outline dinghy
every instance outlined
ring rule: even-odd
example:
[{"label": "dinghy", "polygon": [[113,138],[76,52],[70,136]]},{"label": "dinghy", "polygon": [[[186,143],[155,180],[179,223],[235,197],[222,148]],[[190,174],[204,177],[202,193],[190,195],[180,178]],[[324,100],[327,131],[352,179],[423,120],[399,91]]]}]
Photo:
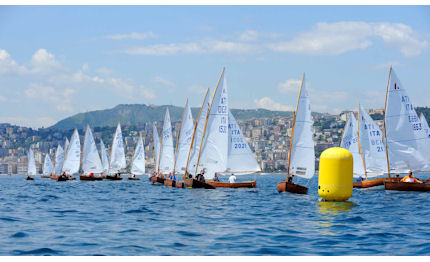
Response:
[{"label": "dinghy", "polygon": [[75,129],[67,149],[66,152],[61,169],[61,175],[57,177],[57,181],[64,181],[77,179],[72,175],[79,172],[80,166],[81,148],[79,134],[77,129]]},{"label": "dinghy", "polygon": [[103,167],[103,175],[100,177],[105,178],[106,174],[108,174],[109,164],[109,160],[105,145],[104,144],[102,139],[100,139],[100,147],[101,159]]},{"label": "dinghy", "polygon": [[154,143],[153,147],[154,165],[154,169],[152,175],[148,178],[153,184],[156,183],[160,183],[164,184],[164,178],[162,179],[161,177],[157,176],[157,173],[159,169],[158,167],[159,163],[159,159],[160,153],[159,155],[160,149],[160,141],[157,128],[156,125],[155,121],[153,124],[153,139]]},{"label": "dinghy", "polygon": [[35,160],[33,151],[30,147],[29,149],[28,156],[28,160],[27,175],[26,180],[33,180],[35,179],[31,176],[35,176],[37,174]]},{"label": "dinghy", "polygon": [[397,181],[391,182],[393,181],[384,181],[385,189],[386,190],[405,191],[413,191],[426,192],[430,191],[430,183],[413,183]]},{"label": "dinghy", "polygon": [[127,180],[140,180],[140,178],[135,176],[136,175],[141,175],[145,174],[145,158],[143,140],[141,135],[140,134],[139,138],[133,157],[131,167],[131,171],[132,175],[131,177],[127,177]]},{"label": "dinghy", "polygon": [[161,135],[160,148],[159,153],[160,151],[157,174],[155,178],[152,178],[151,182],[156,182],[164,184],[166,177],[173,172],[174,160],[174,152],[173,139],[171,125],[170,116],[169,111],[167,106],[164,119],[163,127]]},{"label": "dinghy", "polygon": [[64,151],[60,144],[58,146],[56,151],[55,158],[54,175],[51,175],[51,179],[56,180],[59,175],[61,175],[61,169],[63,164],[64,156]]},{"label": "dinghy", "polygon": [[103,179],[101,176],[94,176],[94,174],[102,174],[103,170],[103,167],[91,129],[88,124],[85,131],[82,157],[82,173],[79,180],[88,181],[99,181]]},{"label": "dinghy", "polygon": [[[119,121],[114,135],[114,136],[111,149],[109,166],[107,174],[106,179],[111,180],[122,180],[120,173],[121,170],[126,168],[126,163],[122,133],[120,124]],[[116,175],[111,175],[114,174]]]},{"label": "dinghy", "polygon": [[46,154],[45,157],[43,168],[43,173],[41,177],[42,178],[50,178],[55,172],[54,170],[54,166],[50,158],[49,154]]},{"label": "dinghy", "polygon": [[[240,175],[249,174],[261,172],[261,168],[255,158],[233,115],[229,109],[228,122],[228,154],[227,173]],[[215,181],[207,181],[207,183],[216,187],[239,188],[257,188],[256,181],[246,181],[234,183]]]},{"label": "dinghy", "polygon": [[288,192],[300,194],[306,194],[308,190],[307,187],[293,183],[293,177],[296,176],[310,180],[314,174],[315,170],[315,157],[313,135],[312,119],[309,99],[309,95],[306,89],[305,82],[305,74],[303,74],[296,107],[293,118],[292,132],[290,142],[287,170],[287,177],[285,182],[278,183],[278,192]]}]

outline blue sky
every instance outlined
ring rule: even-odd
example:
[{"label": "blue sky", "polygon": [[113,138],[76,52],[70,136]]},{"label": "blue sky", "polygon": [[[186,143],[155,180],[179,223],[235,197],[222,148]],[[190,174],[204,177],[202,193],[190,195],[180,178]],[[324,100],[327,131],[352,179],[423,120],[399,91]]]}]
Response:
[{"label": "blue sky", "polygon": [[205,88],[214,89],[223,66],[225,66],[231,108],[264,108],[276,110],[291,110],[295,107],[299,80],[305,71],[313,111],[337,113],[345,109],[355,109],[359,101],[365,108],[383,108],[389,65],[393,66],[415,105],[430,106],[427,94],[430,89],[426,78],[430,68],[430,8],[419,6],[230,6],[58,6],[0,6],[0,121],[34,127],[48,126],[70,115],[91,110],[109,108],[122,103],[169,104],[183,106],[188,97],[192,106],[200,106]]}]

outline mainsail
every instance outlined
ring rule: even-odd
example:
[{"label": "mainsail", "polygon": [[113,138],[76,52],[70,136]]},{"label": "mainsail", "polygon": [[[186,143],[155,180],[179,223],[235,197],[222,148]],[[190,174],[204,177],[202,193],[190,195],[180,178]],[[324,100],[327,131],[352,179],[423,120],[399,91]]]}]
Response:
[{"label": "mainsail", "polygon": [[204,98],[203,103],[201,107],[197,121],[195,125],[194,135],[194,139],[192,141],[191,148],[189,154],[188,166],[187,169],[188,173],[193,174],[195,175],[198,156],[203,135],[205,124],[207,118],[207,114],[210,106],[210,97],[208,96],[209,90],[209,88],[208,88]]},{"label": "mainsail", "polygon": [[30,147],[29,149],[28,156],[28,168],[27,172],[29,176],[32,175],[36,175],[37,171],[36,172],[36,167],[34,155],[33,151]]},{"label": "mainsail", "polygon": [[107,174],[109,167],[109,161],[108,156],[105,145],[104,144],[102,140],[103,139],[100,139],[100,143],[101,159],[103,167],[103,173],[106,174]]},{"label": "mainsail", "polygon": [[174,163],[174,152],[173,139],[171,125],[170,117],[168,108],[166,106],[166,111],[164,120],[162,133],[161,144],[159,164],[159,172],[163,174],[168,174],[173,171]]},{"label": "mainsail", "polygon": [[187,100],[182,119],[181,126],[177,142],[176,156],[175,163],[175,174],[184,174],[187,163],[187,159],[188,157],[192,139],[194,128],[193,118],[192,116],[191,109]]},{"label": "mainsail", "polygon": [[[372,118],[368,115],[366,111],[359,107],[359,122],[358,126],[359,130],[359,140],[361,149],[361,153],[364,159],[366,175],[368,177],[373,177],[387,173],[387,163],[386,156],[385,147],[382,141],[382,133],[378,126],[374,122]],[[355,164],[355,158],[354,160],[354,166]]]},{"label": "mainsail", "polygon": [[303,74],[301,87],[299,92],[299,96],[294,119],[292,136],[291,137],[288,171],[291,174],[310,179],[314,175],[315,167],[315,159],[313,135],[312,119],[309,99],[309,95],[306,89],[305,82],[305,75]]},{"label": "mainsail", "polygon": [[70,175],[74,174],[79,172],[80,164],[80,162],[81,148],[79,135],[77,129],[75,129],[73,134],[64,159],[63,165],[61,170],[67,174]]},{"label": "mainsail", "polygon": [[229,110],[228,121],[229,121],[228,128],[228,141],[229,145],[228,150],[228,154],[227,171],[230,172],[245,174],[259,172],[261,171],[261,169],[253,154],[234,117]]},{"label": "mainsail", "polygon": [[126,168],[126,163],[125,156],[124,147],[121,128],[120,123],[118,123],[116,131],[113,138],[110,157],[110,161],[108,173],[109,174],[117,173],[118,172],[122,169]]},{"label": "mainsail", "polygon": [[144,147],[143,143],[142,136],[140,136],[135,150],[132,162],[131,173],[137,175],[141,175],[145,174],[145,160]]},{"label": "mainsail", "polygon": [[365,174],[365,170],[363,166],[363,159],[360,153],[358,135],[357,130],[358,132],[357,121],[353,113],[350,113],[350,117],[345,126],[341,142],[340,147],[344,148],[348,150],[352,153],[353,157],[353,172],[354,176],[360,176]]},{"label": "mainsail", "polygon": [[203,136],[203,140],[201,147],[200,155],[197,162],[197,168],[196,173],[201,172],[201,170],[206,169],[205,178],[208,179],[212,179],[216,172],[225,172],[227,168],[228,148],[228,99],[227,86],[224,75],[224,68],[217,85],[208,114]]},{"label": "mainsail", "polygon": [[419,149],[420,140],[425,139],[422,130],[422,125],[419,119],[409,96],[408,96],[404,87],[400,82],[393,69],[390,69],[389,83],[387,87],[385,111],[384,119],[385,123],[385,130],[386,146],[388,149],[388,155],[390,172],[401,173],[422,171],[426,166],[426,161]]},{"label": "mainsail", "polygon": [[60,175],[61,173],[61,169],[63,164],[64,156],[64,151],[60,144],[58,145],[55,156],[55,173],[56,175]]},{"label": "mainsail", "polygon": [[158,168],[159,163],[160,141],[157,128],[155,123],[153,123],[153,131],[154,149],[154,170],[156,173],[159,169]]},{"label": "mainsail", "polygon": [[70,143],[69,142],[68,138],[66,136],[65,140],[64,151],[66,153],[68,149]]},{"label": "mainsail", "polygon": [[95,173],[103,173],[103,166],[101,162],[100,158],[93,135],[92,134],[91,128],[87,125],[84,138],[83,152],[82,161],[82,169],[84,174]]},{"label": "mainsail", "polygon": [[48,176],[52,174],[54,174],[54,166],[50,158],[49,154],[46,154],[45,157],[43,168],[43,175]]}]

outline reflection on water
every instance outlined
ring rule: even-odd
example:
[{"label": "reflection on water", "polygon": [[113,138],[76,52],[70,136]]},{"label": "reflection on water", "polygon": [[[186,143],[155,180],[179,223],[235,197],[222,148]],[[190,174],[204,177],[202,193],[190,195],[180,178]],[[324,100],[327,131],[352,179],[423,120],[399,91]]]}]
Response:
[{"label": "reflection on water", "polygon": [[336,235],[336,233],[330,231],[330,228],[337,225],[343,225],[343,223],[334,223],[333,220],[338,216],[348,212],[356,205],[354,202],[348,201],[341,202],[327,201],[318,201],[317,204],[318,211],[320,219],[319,221],[316,221],[316,224],[322,227],[322,230],[317,230],[323,235]]}]

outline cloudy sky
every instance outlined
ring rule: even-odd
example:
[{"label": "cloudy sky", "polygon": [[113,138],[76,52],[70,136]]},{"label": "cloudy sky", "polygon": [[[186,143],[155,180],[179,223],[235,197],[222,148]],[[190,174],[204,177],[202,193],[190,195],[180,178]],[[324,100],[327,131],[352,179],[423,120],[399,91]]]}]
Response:
[{"label": "cloudy sky", "polygon": [[136,7],[100,6],[86,7],[20,7],[0,6],[0,121],[34,127],[48,126],[70,115],[91,110],[110,108],[122,103],[169,104],[183,106],[188,97],[192,106],[199,106],[206,88],[214,89],[223,66],[225,66],[231,108],[265,108],[275,110],[292,110],[295,106],[299,81],[304,71],[311,97],[311,106],[314,111],[336,113],[344,109],[354,109],[359,102],[366,108],[383,108],[389,68],[393,66],[415,105],[430,106],[428,95],[430,88],[427,78],[430,68],[430,7],[402,7],[378,6],[346,7],[327,6],[323,7],[302,6],[264,7],[259,6],[209,7]]}]

